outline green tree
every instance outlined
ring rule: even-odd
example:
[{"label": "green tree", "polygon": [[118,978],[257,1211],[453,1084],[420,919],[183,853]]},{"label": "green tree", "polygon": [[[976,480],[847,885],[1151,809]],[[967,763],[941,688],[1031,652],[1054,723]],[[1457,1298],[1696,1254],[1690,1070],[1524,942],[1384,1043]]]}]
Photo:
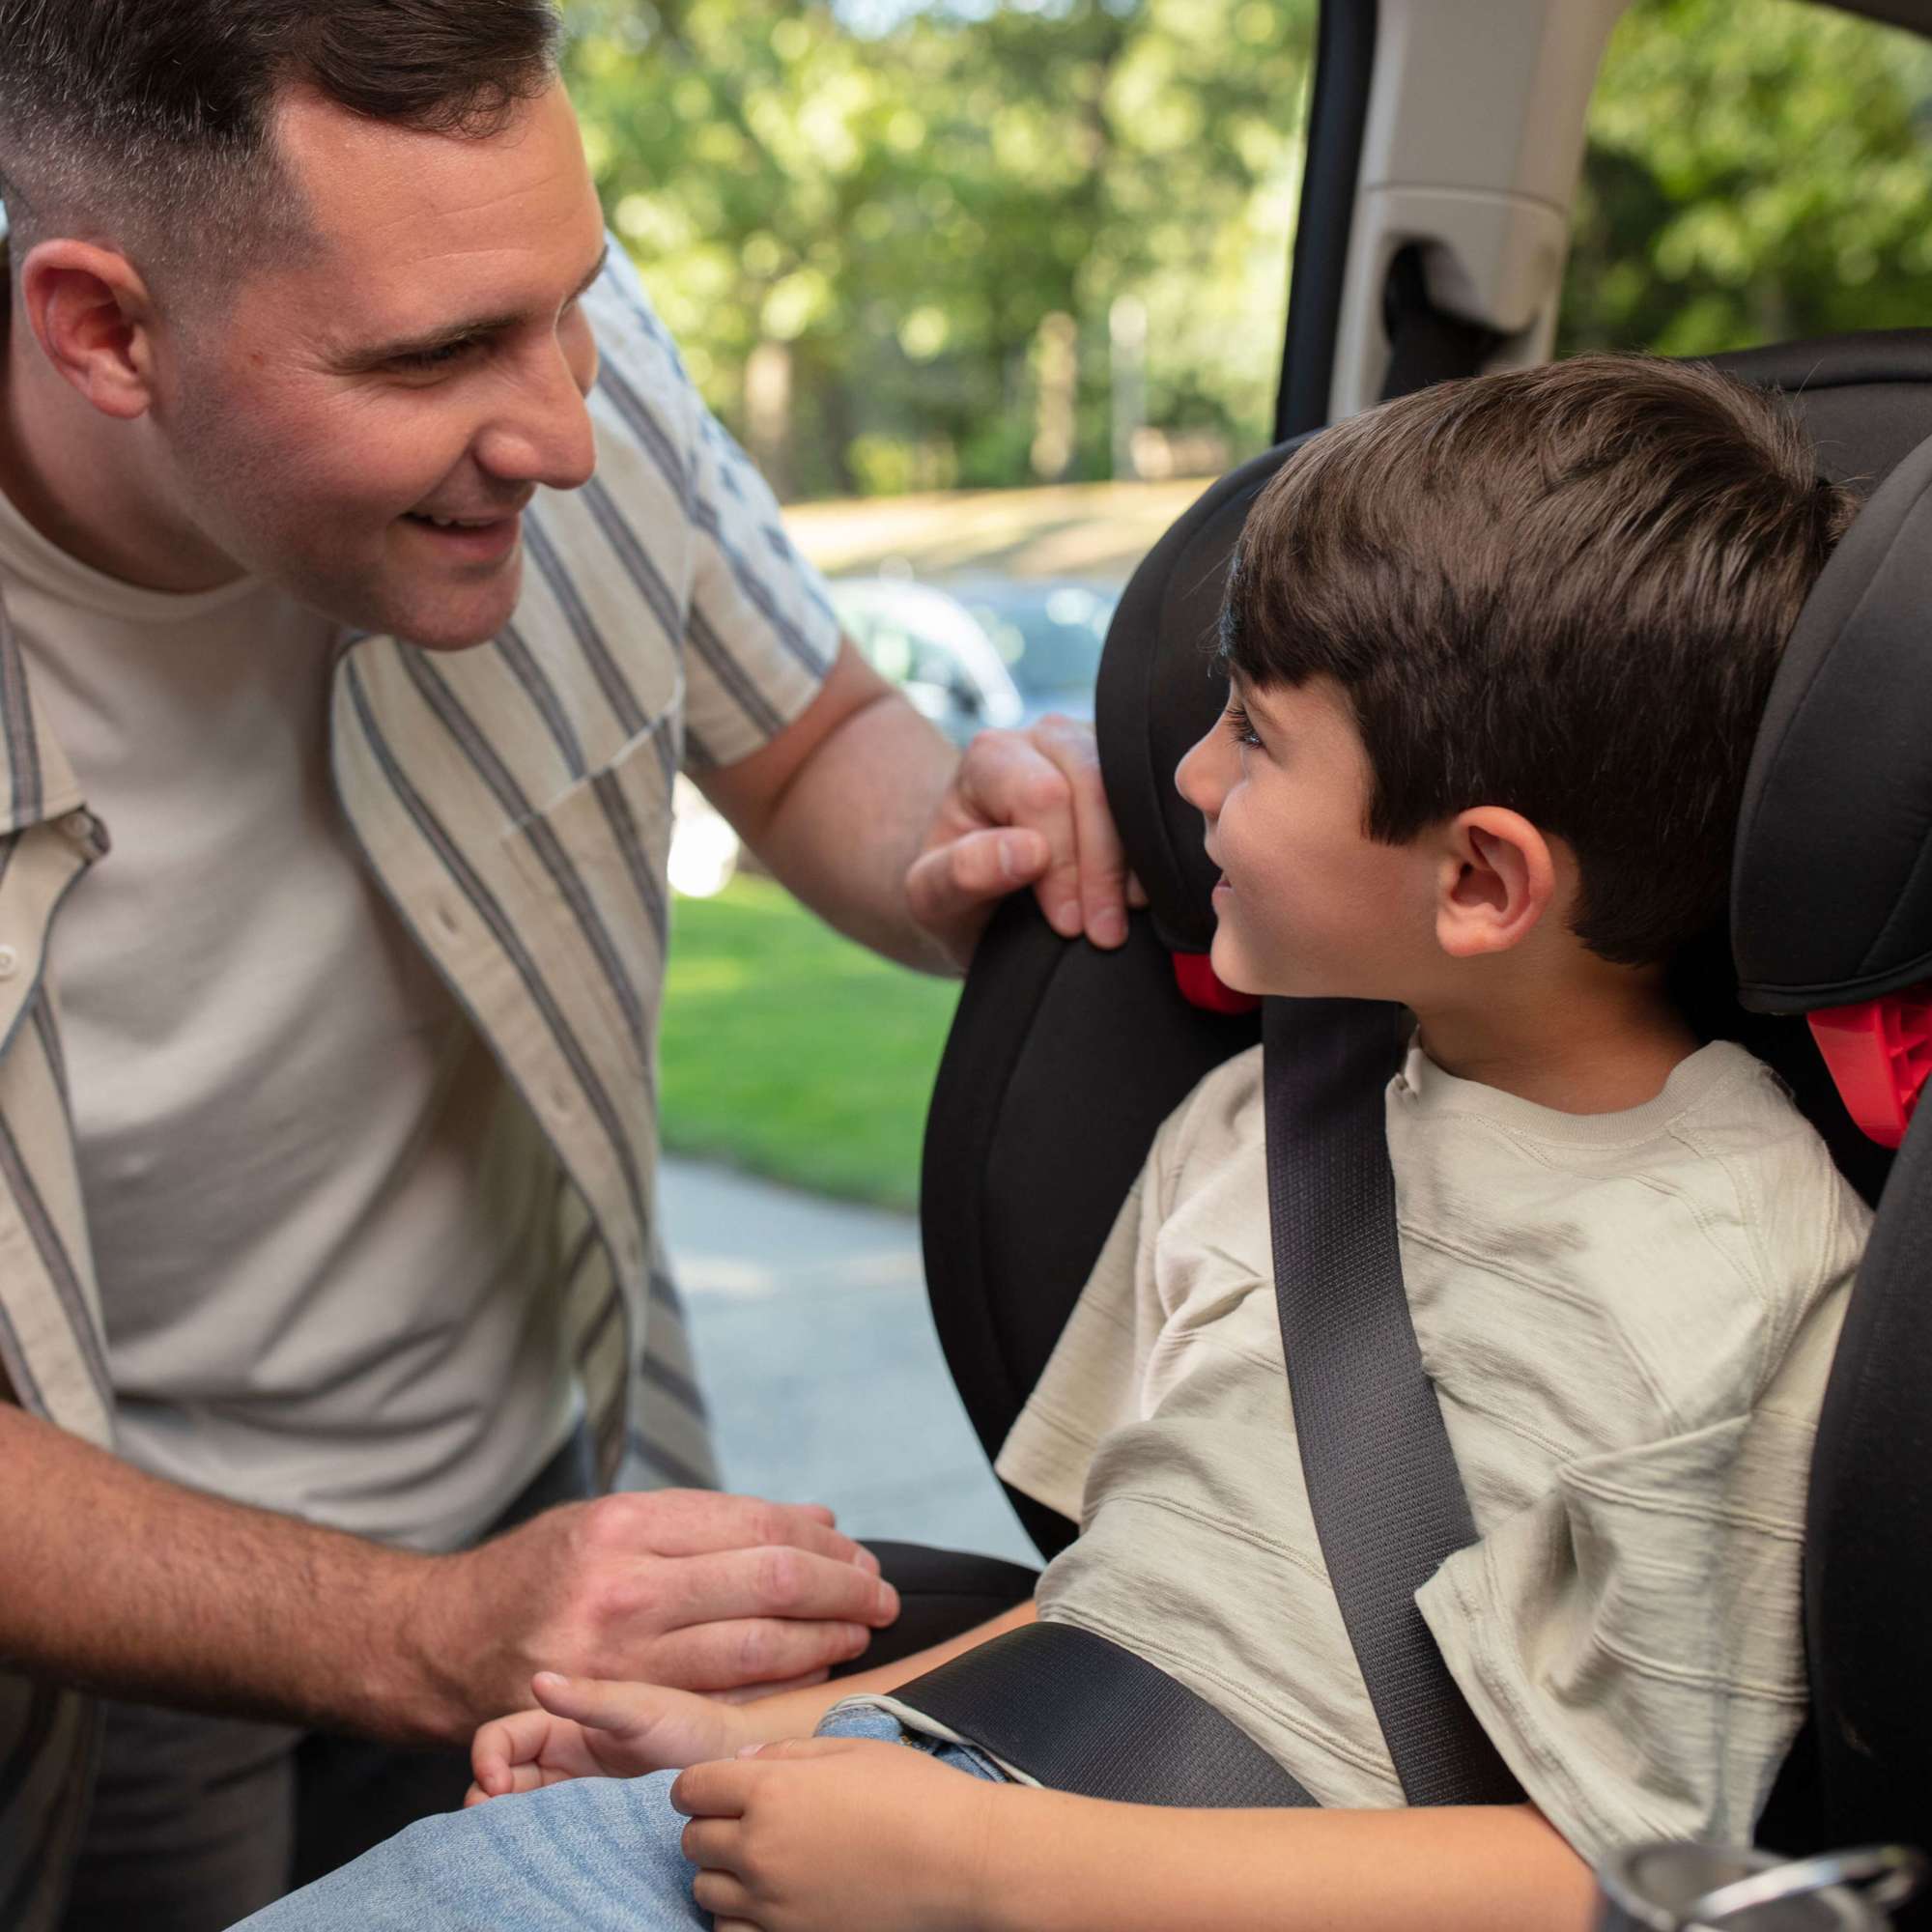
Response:
[{"label": "green tree", "polygon": [[1590,141],[1562,310],[1561,348],[1616,346],[1691,355],[1800,335],[1924,324],[1932,317],[1932,47],[1922,39],[1793,0],[1639,0],[1614,33],[1591,110]]},{"label": "green tree", "polygon": [[1312,0],[1074,0],[969,14],[923,7],[865,37],[833,6],[761,0],[576,0],[571,76],[606,204],[712,402],[741,432],[757,428],[746,384],[761,344],[781,347],[789,371],[791,480],[806,492],[895,483],[1022,481],[1033,431],[1028,354],[1047,315],[1072,314],[1083,339],[1080,469],[1104,474],[1108,452],[1106,315],[1118,294],[1141,294],[1154,317],[1150,386],[1155,420],[1214,424],[1252,445],[1264,437],[1282,321]]}]

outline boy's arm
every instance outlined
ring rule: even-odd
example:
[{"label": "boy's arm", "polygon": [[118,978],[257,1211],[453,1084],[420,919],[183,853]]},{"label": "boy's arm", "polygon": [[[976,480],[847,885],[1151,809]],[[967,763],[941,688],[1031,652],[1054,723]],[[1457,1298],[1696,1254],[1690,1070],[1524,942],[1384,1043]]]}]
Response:
[{"label": "boy's arm", "polygon": [[1532,1805],[1379,1811],[1173,1809],[1113,1804],[974,1779],[929,1758],[873,1742],[810,1738],[765,1747],[753,1757],[699,1765],[678,1778],[671,1802],[691,1818],[683,1849],[699,1867],[696,1902],[730,1921],[786,1932],[893,1932],[910,1922],[955,1932],[1173,1932],[1177,1926],[1213,1925],[1225,1932],[1584,1932],[1594,1894],[1589,1869]]},{"label": "boy's arm", "polygon": [[1591,1923],[1595,1890],[1590,1869],[1533,1805],[1349,1810],[1161,1810],[1103,1804],[1051,1792],[991,1788],[1008,1803],[989,1838],[982,1927],[991,1932],[1167,1932],[1180,1924],[1211,1924],[1231,1932],[1290,1932],[1345,1927],[1355,1932],[1577,1932]]},{"label": "boy's arm", "polygon": [[1032,1599],[964,1634],[895,1662],[817,1686],[750,1699],[740,1707],[746,1721],[744,1743],[764,1743],[809,1736],[832,1706],[847,1698],[871,1693],[888,1693],[995,1637],[1037,1620],[1036,1604]]}]

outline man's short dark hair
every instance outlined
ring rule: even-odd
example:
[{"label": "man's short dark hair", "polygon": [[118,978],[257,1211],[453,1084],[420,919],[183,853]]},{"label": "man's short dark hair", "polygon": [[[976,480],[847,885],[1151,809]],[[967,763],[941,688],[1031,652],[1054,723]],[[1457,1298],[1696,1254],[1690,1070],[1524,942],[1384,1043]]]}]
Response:
[{"label": "man's short dark hair", "polygon": [[1374,775],[1367,832],[1393,844],[1478,804],[1511,808],[1574,848],[1582,877],[1573,928],[1597,954],[1626,965],[1661,961],[1720,921],[1745,774],[1776,665],[1807,593],[1856,506],[1846,490],[1819,479],[1812,444],[1784,403],[1709,367],[1638,356],[1585,355],[1540,368],[1439,384],[1326,430],[1287,462],[1254,506],[1239,544],[1221,622],[1225,660],[1263,689],[1329,675],[1348,693]]},{"label": "man's short dark hair", "polygon": [[506,123],[520,101],[541,94],[554,75],[558,23],[548,0],[0,0],[0,198],[25,242],[67,228],[125,242],[153,257],[224,267],[242,250],[256,256],[301,229],[301,212],[272,147],[272,108],[282,89],[305,87],[354,112],[416,129],[485,134]]}]

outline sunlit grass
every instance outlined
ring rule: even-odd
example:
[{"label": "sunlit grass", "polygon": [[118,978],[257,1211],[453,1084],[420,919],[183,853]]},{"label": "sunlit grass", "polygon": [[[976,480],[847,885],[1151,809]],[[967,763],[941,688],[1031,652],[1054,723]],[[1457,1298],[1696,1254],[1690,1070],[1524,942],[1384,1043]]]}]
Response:
[{"label": "sunlit grass", "polygon": [[746,1170],[836,1196],[909,1208],[916,1206],[920,1151],[930,1089],[958,995],[956,985],[903,972],[836,935],[767,881],[741,878],[717,899],[677,901],[661,1044],[665,1144],[674,1151],[725,1159]]}]

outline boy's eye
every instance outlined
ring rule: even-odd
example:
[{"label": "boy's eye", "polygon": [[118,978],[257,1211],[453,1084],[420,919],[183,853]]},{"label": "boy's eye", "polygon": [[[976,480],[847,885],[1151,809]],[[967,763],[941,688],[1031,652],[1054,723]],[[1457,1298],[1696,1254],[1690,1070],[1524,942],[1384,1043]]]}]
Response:
[{"label": "boy's eye", "polygon": [[1222,721],[1225,727],[1237,744],[1260,748],[1262,741],[1253,730],[1249,717],[1244,707],[1236,700],[1230,699],[1225,708]]}]

